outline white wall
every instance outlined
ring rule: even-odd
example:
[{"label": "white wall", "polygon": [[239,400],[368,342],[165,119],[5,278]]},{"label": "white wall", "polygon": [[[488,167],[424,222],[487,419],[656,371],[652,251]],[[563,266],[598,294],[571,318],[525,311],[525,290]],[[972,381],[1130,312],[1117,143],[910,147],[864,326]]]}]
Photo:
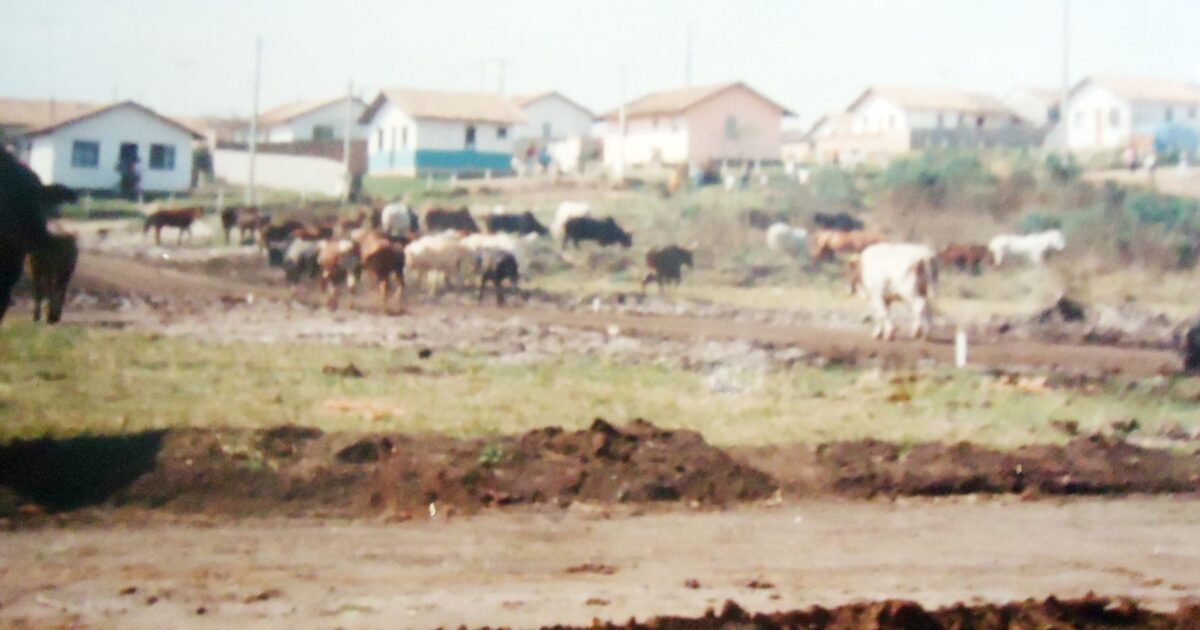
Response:
[{"label": "white wall", "polygon": [[[625,144],[625,162],[627,166],[645,164],[653,162],[656,155],[663,163],[672,164],[686,163],[688,159],[689,136],[683,115],[675,116],[641,117],[627,120]],[[604,162],[607,167],[612,168],[618,163],[621,144],[619,124],[614,122],[609,125],[605,138]]]},{"label": "white wall", "polygon": [[[493,123],[468,123],[464,121],[452,121],[424,119],[419,121],[418,150],[462,151],[465,147],[465,138],[466,128],[470,124],[476,127],[475,141],[475,152],[513,153],[513,126]],[[497,130],[502,127],[507,128],[507,138],[498,138]]]},{"label": "white wall", "polygon": [[[345,183],[345,171],[341,161],[320,157],[257,153],[255,165],[255,175],[256,185],[269,188],[322,194],[335,197],[343,194]],[[214,175],[229,184],[248,185],[249,157],[248,151],[228,149],[217,149],[213,156]]]},{"label": "white wall", "polygon": [[[385,102],[372,119],[370,125],[363,125],[364,135],[368,142],[368,155],[375,153],[391,151],[394,132],[395,151],[411,150],[416,147],[417,138],[420,131],[416,122],[389,102]],[[403,129],[407,129],[407,145],[405,142]],[[380,145],[380,131],[382,131],[382,145]]]},{"label": "white wall", "polygon": [[[121,143],[137,143],[140,161],[142,189],[146,191],[161,191],[178,192],[188,190],[191,184],[192,156],[192,136],[188,133],[130,104],[61,128],[49,134],[35,138],[31,156],[31,167],[45,183],[56,183],[79,189],[116,189],[119,181],[117,169]],[[93,168],[76,167],[71,165],[72,147],[75,140],[99,142],[99,164]],[[174,168],[170,170],[150,169],[150,152],[152,143],[173,146],[175,150]]]},{"label": "white wall", "polygon": [[[1065,121],[1069,126],[1068,143],[1072,151],[1091,151],[1119,149],[1127,146],[1131,139],[1132,112],[1129,104],[1106,89],[1093,84],[1085,86],[1069,98]],[[1118,125],[1112,125],[1110,118],[1114,110],[1118,118]]]},{"label": "white wall", "polygon": [[535,101],[522,108],[529,122],[516,126],[515,131],[515,139],[527,139],[542,140],[544,124],[550,126],[550,140],[559,140],[575,137],[590,137],[593,122],[592,116],[560,96],[556,94]]},{"label": "white wall", "polygon": [[918,115],[911,121],[904,110],[888,99],[873,94],[851,111],[856,116],[851,128],[854,133],[875,133],[881,131],[904,130],[911,125],[918,126],[927,121],[924,117]]},{"label": "white wall", "polygon": [[[327,125],[332,127],[335,140],[344,138],[346,112],[344,99],[309,112],[290,121],[268,127],[262,130],[259,135],[261,141],[274,143],[279,142],[311,141],[313,137],[313,127],[319,125]],[[367,106],[356,100],[352,105],[352,116],[351,121],[352,139],[362,139],[366,132],[366,128],[356,122]]]},{"label": "white wall", "polygon": [[1041,127],[1049,122],[1049,113],[1052,105],[1043,98],[1027,90],[1018,89],[1012,91],[1005,96],[1004,103],[1022,118],[1035,126]]}]

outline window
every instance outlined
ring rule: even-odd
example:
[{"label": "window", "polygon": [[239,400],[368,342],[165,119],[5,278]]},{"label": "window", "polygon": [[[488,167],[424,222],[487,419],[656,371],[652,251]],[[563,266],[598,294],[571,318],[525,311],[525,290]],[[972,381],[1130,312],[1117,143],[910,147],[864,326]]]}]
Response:
[{"label": "window", "polygon": [[501,126],[497,128],[496,135],[498,139],[506,139],[508,134],[508,130],[506,126]]},{"label": "window", "polygon": [[552,127],[550,121],[545,121],[547,122],[543,122],[541,132],[543,140],[546,141],[550,140],[552,136]]},{"label": "window", "polygon": [[983,116],[978,116],[976,119],[976,127],[979,128],[983,128],[985,124],[985,117]]},{"label": "window", "polygon": [[384,146],[384,131],[381,127],[377,132],[377,141],[376,145],[378,151],[382,151]]},{"label": "window", "polygon": [[393,126],[390,131],[390,152],[395,152],[396,148],[396,142],[397,128]]},{"label": "window", "polygon": [[174,170],[175,166],[175,148],[173,145],[151,144],[150,148],[149,163],[150,170]]},{"label": "window", "polygon": [[944,127],[944,114],[938,113],[936,121],[936,126],[940,129]]},{"label": "window", "polygon": [[727,139],[736,139],[738,134],[736,117],[732,116],[727,116],[725,123],[725,135]]},{"label": "window", "polygon": [[1109,122],[1110,126],[1115,128],[1120,126],[1121,122],[1121,118],[1119,110],[1116,108],[1111,108],[1109,114]]},{"label": "window", "polygon": [[99,161],[99,142],[93,141],[74,141],[72,146],[71,163],[72,167],[87,168],[97,168]]},{"label": "window", "polygon": [[408,127],[401,127],[401,149],[407,149],[408,141]]},{"label": "window", "polygon": [[312,141],[319,141],[330,140],[334,139],[334,130],[332,125],[314,125],[312,131]]},{"label": "window", "polygon": [[476,128],[472,125],[466,126],[465,135],[465,148],[469,150],[475,148],[476,140]]},{"label": "window", "polygon": [[964,127],[966,118],[965,114],[958,114],[957,125],[959,127]]},{"label": "window", "polygon": [[1173,121],[1173,112],[1172,108],[1168,107],[1165,110],[1165,122],[1169,122]]}]

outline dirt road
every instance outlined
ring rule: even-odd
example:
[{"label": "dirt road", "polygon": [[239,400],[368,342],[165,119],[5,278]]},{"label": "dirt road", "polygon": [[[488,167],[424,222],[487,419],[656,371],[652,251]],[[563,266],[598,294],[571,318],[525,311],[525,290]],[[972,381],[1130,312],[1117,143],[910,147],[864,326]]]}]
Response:
[{"label": "dirt road", "polygon": [[[952,362],[954,349],[949,342],[903,340],[884,344],[871,339],[866,330],[793,326],[680,316],[598,312],[561,311],[545,309],[419,305],[410,308],[410,313],[451,316],[468,314],[509,319],[516,314],[533,324],[603,330],[615,325],[625,335],[662,337],[678,339],[739,339],[790,346],[827,356],[878,356],[885,364],[910,365],[924,359]],[[1017,366],[1092,372],[1120,372],[1134,376],[1148,376],[1178,367],[1179,358],[1171,352],[1109,346],[1054,344],[1031,341],[1005,340],[971,345],[969,362],[990,367]],[[161,268],[132,260],[84,253],[77,273],[83,281],[133,294],[151,294],[203,300],[251,294],[266,299],[285,300],[293,297],[287,289],[260,286]]]},{"label": "dirt road", "polygon": [[580,509],[549,513],[507,512],[474,517],[389,523],[258,520],[223,522],[149,520],[144,526],[6,533],[0,537],[0,625],[40,627],[78,622],[109,627],[414,627],[503,624],[520,627],[670,613],[695,615],[730,598],[753,610],[774,610],[896,596],[933,606],[980,599],[991,601],[1095,593],[1133,596],[1152,608],[1173,609],[1182,598],[1200,595],[1200,502],[1157,498],[1055,502],[985,501],[809,502],[714,513],[671,512],[637,516]]}]

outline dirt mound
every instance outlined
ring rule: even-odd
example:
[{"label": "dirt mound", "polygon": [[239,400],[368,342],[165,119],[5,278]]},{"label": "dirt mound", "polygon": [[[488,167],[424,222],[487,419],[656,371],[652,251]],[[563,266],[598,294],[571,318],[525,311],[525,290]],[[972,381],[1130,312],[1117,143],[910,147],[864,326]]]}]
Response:
[{"label": "dirt mound", "polygon": [[1148,611],[1131,602],[1090,596],[1076,600],[1059,600],[1052,597],[1043,601],[1031,600],[1001,605],[990,604],[967,606],[962,604],[930,611],[911,601],[893,600],[871,603],[859,603],[830,608],[816,606],[805,610],[752,614],[729,600],[719,614],[710,609],[704,616],[696,618],[674,617],[657,617],[644,622],[631,620],[623,624],[592,624],[589,628],[679,630],[750,628],[758,630],[804,628],[832,630],[870,628],[880,630],[962,628],[988,629],[1063,628],[1108,628],[1127,627],[1150,628],[1185,628],[1200,625],[1200,606],[1182,606],[1173,614]]},{"label": "dirt mound", "polygon": [[1011,451],[1000,451],[965,442],[953,444],[927,443],[904,449],[897,445],[873,440],[847,441],[816,446],[798,445],[740,448],[735,451],[738,458],[772,475],[789,493],[798,495],[835,494],[854,496],[892,495],[937,496],[973,493],[1088,494],[1157,493],[1183,493],[1200,491],[1200,454],[1177,454],[1167,450],[1145,448],[1114,438],[1096,435],[1076,438],[1065,445],[1031,445]]}]

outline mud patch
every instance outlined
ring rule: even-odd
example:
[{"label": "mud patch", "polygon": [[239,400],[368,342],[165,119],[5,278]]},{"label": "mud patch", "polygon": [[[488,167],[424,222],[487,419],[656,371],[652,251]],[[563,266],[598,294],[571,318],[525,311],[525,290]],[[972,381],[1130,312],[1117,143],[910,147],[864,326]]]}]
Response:
[{"label": "mud patch", "polygon": [[989,604],[968,606],[963,604],[928,611],[915,602],[899,600],[850,604],[834,608],[814,607],[805,610],[752,614],[729,600],[719,613],[710,610],[702,617],[658,617],[642,622],[631,620],[623,624],[595,623],[588,628],[602,628],[699,630],[737,628],[752,628],[759,630],[802,628],[835,630],[868,628],[885,629],[913,629],[972,628],[978,629],[1089,628],[1135,627],[1140,628],[1175,628],[1196,627],[1200,622],[1200,606],[1183,605],[1174,613],[1163,613],[1147,610],[1131,602],[1091,596],[1074,600],[1061,600],[1051,597],[1042,601],[1034,600],[998,605]]}]

